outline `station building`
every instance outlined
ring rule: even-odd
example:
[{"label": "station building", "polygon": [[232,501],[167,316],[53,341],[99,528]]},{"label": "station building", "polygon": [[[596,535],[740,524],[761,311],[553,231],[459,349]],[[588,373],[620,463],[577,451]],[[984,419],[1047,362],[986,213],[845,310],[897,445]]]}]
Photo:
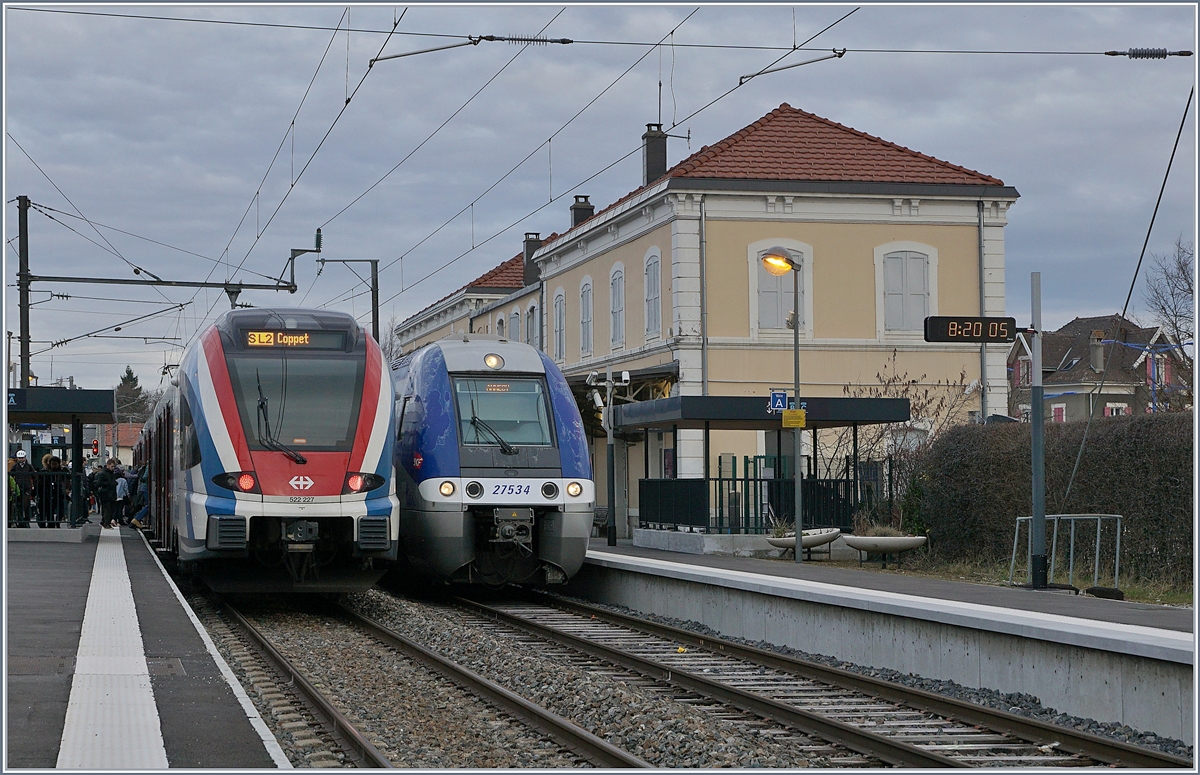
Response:
[{"label": "station building", "polygon": [[[790,311],[799,311],[802,398],[868,395],[890,363],[923,385],[956,382],[965,374],[971,410],[981,416],[1006,413],[1009,405],[1006,345],[934,344],[923,342],[923,319],[932,315],[1005,315],[1004,226],[1018,192],[1000,179],[931,157],[784,104],[741,130],[668,168],[666,133],[652,123],[643,136],[643,185],[596,213],[587,195],[574,195],[569,229],[547,236],[527,232],[522,252],[395,327],[403,353],[450,334],[489,333],[534,344],[553,357],[575,389],[595,443],[597,493],[605,493],[605,438],[582,384],[590,371],[630,371],[632,382],[616,399],[623,402],[674,396],[760,396],[765,404],[771,389],[790,389],[793,382],[793,334],[787,324]],[[767,431],[713,431],[706,460],[702,431],[681,429],[675,433],[623,434],[616,444],[618,535],[630,535],[627,520],[637,516],[638,478],[701,478],[757,456],[789,455],[791,436]],[[762,268],[760,257],[773,246],[785,247],[800,269],[798,301],[793,298],[793,277],[775,277]],[[813,434],[803,433],[803,454],[812,466]],[[900,435],[924,432],[915,427],[899,430]]]}]

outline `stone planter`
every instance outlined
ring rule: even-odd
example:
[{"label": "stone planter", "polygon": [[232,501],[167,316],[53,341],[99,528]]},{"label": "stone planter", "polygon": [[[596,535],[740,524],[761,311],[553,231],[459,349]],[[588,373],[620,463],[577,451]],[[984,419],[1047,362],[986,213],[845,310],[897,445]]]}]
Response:
[{"label": "stone planter", "polygon": [[[840,528],[820,528],[820,529],[803,530],[802,549],[809,549],[831,543],[841,534]],[[782,537],[767,537],[768,543],[777,548],[790,549],[795,549],[795,536],[793,535]]]},{"label": "stone planter", "polygon": [[897,555],[897,564],[899,554],[905,551],[917,548],[927,543],[927,536],[859,536],[847,535],[842,538],[846,545],[859,551],[861,564],[863,554],[877,553],[883,555],[883,567],[886,568],[887,554]]}]

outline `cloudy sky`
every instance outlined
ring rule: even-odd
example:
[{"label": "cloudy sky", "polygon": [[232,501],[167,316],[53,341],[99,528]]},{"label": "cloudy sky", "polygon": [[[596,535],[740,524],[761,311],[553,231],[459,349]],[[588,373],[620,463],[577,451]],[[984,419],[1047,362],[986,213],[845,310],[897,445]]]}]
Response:
[{"label": "cloudy sky", "polygon": [[[845,5],[625,5],[356,6],[4,5],[6,329],[16,333],[17,194],[30,196],[30,257],[32,273],[134,279],[136,266],[167,280],[268,282],[283,270],[290,248],[309,248],[320,226],[326,258],[380,259],[382,320],[403,319],[519,251],[523,232],[549,233],[566,227],[573,194],[587,194],[600,208],[640,185],[639,135],[659,117],[679,139],[669,140],[670,163],[745,126],[783,102],[916,150],[999,178],[1022,193],[1006,227],[1008,312],[1028,323],[1030,271],[1043,272],[1045,322],[1052,329],[1076,317],[1121,310],[1196,75],[1197,57],[1142,61],[1094,54],[1137,47],[1196,48],[1196,7],[1191,4],[1110,6],[861,6]],[[77,284],[33,286],[33,369],[43,385],[70,375],[84,388],[111,388],[128,363],[150,388],[193,335],[230,305],[221,291]],[[310,254],[296,263],[297,295],[247,290],[240,300],[257,305],[323,305],[352,312],[369,325],[369,294],[347,266],[329,264],[321,274]],[[1191,242],[1196,226],[1196,104],[1192,103],[1148,250],[1166,254],[1179,235]],[[492,41],[380,62],[368,69],[370,58],[455,44],[480,35],[569,38],[571,45]],[[754,79],[738,89],[739,75],[804,60],[846,48],[846,56]],[[70,339],[107,326],[106,338]],[[832,25],[802,51],[787,51]],[[1144,312],[1139,289],[1132,311]]]}]

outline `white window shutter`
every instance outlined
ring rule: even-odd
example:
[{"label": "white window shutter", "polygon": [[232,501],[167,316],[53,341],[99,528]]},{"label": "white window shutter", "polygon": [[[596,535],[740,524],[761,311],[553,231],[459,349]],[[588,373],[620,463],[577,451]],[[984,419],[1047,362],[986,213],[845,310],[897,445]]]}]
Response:
[{"label": "white window shutter", "polygon": [[902,255],[887,255],[884,260],[885,326],[886,330],[902,330],[904,326],[904,259]]}]

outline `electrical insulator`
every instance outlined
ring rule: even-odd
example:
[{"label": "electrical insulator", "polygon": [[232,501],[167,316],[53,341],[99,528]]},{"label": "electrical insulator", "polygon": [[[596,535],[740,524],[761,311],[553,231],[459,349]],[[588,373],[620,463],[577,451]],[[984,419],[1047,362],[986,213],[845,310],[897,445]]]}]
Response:
[{"label": "electrical insulator", "polygon": [[1165,59],[1168,53],[1166,48],[1130,48],[1128,51],[1128,57],[1131,59]]},{"label": "electrical insulator", "polygon": [[316,231],[315,240],[315,250],[320,253],[322,246],[322,235],[321,230],[319,227]]}]

